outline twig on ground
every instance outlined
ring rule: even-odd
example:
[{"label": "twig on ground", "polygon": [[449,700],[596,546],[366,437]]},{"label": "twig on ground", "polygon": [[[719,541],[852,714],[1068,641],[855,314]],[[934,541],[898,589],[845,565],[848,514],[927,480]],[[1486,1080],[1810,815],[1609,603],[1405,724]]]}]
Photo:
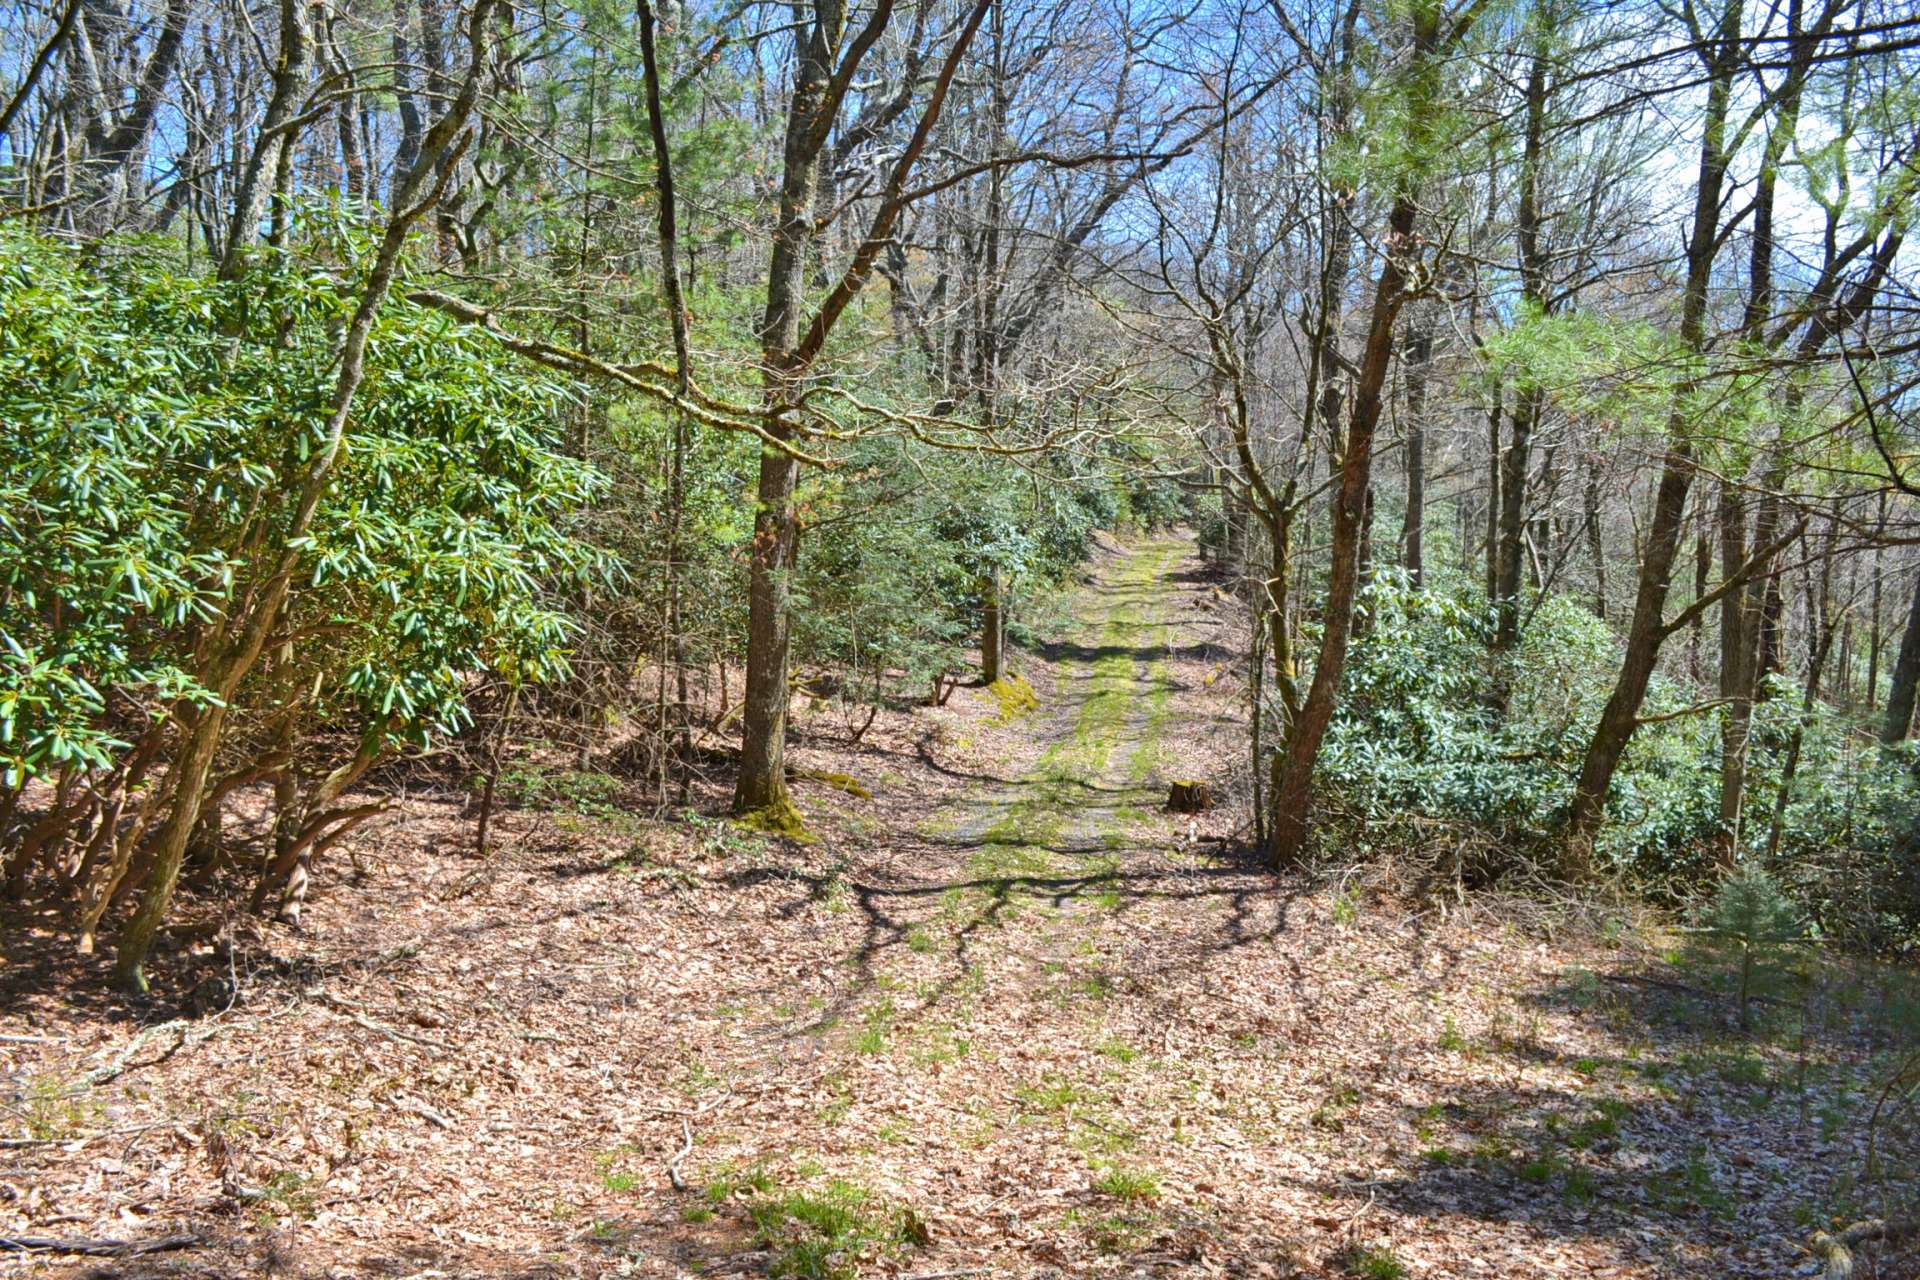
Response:
[{"label": "twig on ground", "polygon": [[[132,1057],[151,1040],[165,1033],[177,1031],[180,1039],[150,1062],[138,1065],[152,1065],[170,1057],[185,1044],[188,1036],[188,1022],[183,1019],[173,1019],[148,1027],[137,1034],[113,1061],[86,1074],[82,1079],[83,1086],[91,1089],[110,1082],[126,1072],[130,1067]],[[210,1028],[202,1038],[212,1035],[217,1028]]]},{"label": "twig on ground", "polygon": [[0,1252],[35,1253],[58,1253],[100,1257],[126,1257],[193,1247],[203,1243],[203,1237],[196,1234],[178,1234],[144,1240],[128,1241],[105,1239],[0,1236]]},{"label": "twig on ground", "polygon": [[[1736,998],[1730,994],[1719,992],[1674,980],[1657,978],[1644,975],[1610,973],[1602,975],[1608,981],[1622,985],[1641,985],[1679,992],[1710,1000],[1727,1000]],[[1751,1002],[1787,1007],[1793,1003],[1787,1000],[1758,993],[1750,993],[1747,999]]]},{"label": "twig on ground", "polygon": [[693,1145],[692,1121],[682,1116],[683,1143],[680,1149],[668,1162],[667,1167],[670,1183],[674,1190],[685,1192],[688,1188],[681,1175],[679,1166],[691,1152]]},{"label": "twig on ground", "polygon": [[456,1052],[456,1047],[445,1042],[405,1031],[373,1020],[352,1003],[319,988],[311,988],[304,994],[325,1004],[346,1015],[350,1021],[363,1028],[394,1039],[410,1042],[445,1053]]},{"label": "twig on ground", "polygon": [[654,1106],[646,1107],[640,1109],[658,1115],[688,1119],[696,1119],[730,1100],[734,1096],[731,1087],[719,1097],[711,1100],[690,1111]]},{"label": "twig on ground", "polygon": [[727,1092],[689,1112],[674,1111],[661,1108],[651,1108],[655,1113],[676,1116],[681,1119],[683,1134],[683,1145],[667,1164],[670,1184],[678,1191],[688,1190],[679,1171],[679,1166],[690,1153],[693,1145],[692,1121],[733,1098],[733,1092],[730,1087]]},{"label": "twig on ground", "polygon": [[0,1149],[13,1149],[46,1146],[58,1146],[75,1152],[91,1143],[116,1138],[137,1136],[154,1130],[173,1127],[173,1121],[157,1121],[93,1133],[51,1138],[18,1137],[0,1139]]},{"label": "twig on ground", "polygon": [[423,1118],[442,1130],[452,1130],[455,1126],[447,1117],[417,1098],[407,1098],[401,1104],[403,1108]]}]

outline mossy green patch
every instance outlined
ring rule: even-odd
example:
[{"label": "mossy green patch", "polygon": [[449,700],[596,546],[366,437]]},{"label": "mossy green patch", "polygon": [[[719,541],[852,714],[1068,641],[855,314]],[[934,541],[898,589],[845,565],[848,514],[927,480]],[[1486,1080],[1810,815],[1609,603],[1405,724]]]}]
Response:
[{"label": "mossy green patch", "polygon": [[1158,1174],[1149,1169],[1127,1167],[1115,1165],[1109,1167],[1096,1177],[1093,1184],[1095,1192],[1118,1199],[1138,1201],[1157,1199],[1161,1193],[1161,1181]]},{"label": "mossy green patch", "polygon": [[988,691],[996,698],[999,704],[998,723],[1009,724],[1038,709],[1041,704],[1039,696],[1024,676],[1010,675],[996,680],[987,686]]},{"label": "mossy green patch", "polygon": [[769,805],[735,815],[735,824],[744,829],[781,837],[805,844],[815,843],[819,838],[807,827],[803,816],[790,800],[783,796]]},{"label": "mossy green patch", "polygon": [[795,778],[815,782],[846,794],[863,799],[869,799],[872,795],[871,791],[855,777],[847,774],[821,770],[796,770],[790,775]]},{"label": "mossy green patch", "polygon": [[808,1280],[855,1280],[866,1263],[892,1257],[911,1246],[925,1246],[931,1240],[928,1226],[911,1208],[880,1204],[870,1192],[850,1182],[834,1179],[822,1187],[769,1194],[748,1206],[755,1244],[769,1253],[768,1275],[802,1277]]}]

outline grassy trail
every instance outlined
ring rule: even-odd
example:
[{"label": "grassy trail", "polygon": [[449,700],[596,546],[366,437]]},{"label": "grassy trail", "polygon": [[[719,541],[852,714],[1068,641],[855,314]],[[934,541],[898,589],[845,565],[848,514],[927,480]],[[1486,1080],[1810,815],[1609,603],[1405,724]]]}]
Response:
[{"label": "grassy trail", "polygon": [[965,867],[971,879],[991,883],[997,900],[1016,890],[1021,879],[1081,875],[1094,882],[1111,875],[1119,864],[1112,851],[1126,846],[1129,830],[1141,822],[1155,799],[1150,783],[1161,754],[1170,691],[1164,662],[1166,619],[1163,579],[1183,544],[1159,540],[1138,546],[1103,580],[1081,591],[1074,610],[1083,621],[1078,638],[1057,647],[1062,702],[1050,717],[1036,718],[1036,734],[1051,743],[1023,780],[990,796],[987,813],[1000,815],[978,834],[978,847]]},{"label": "grassy trail", "polygon": [[904,1244],[916,1231],[874,1206],[912,1202],[945,1221],[970,1212],[968,1198],[929,1201],[918,1188],[932,1170],[947,1169],[959,1186],[1055,1187],[1048,1200],[1021,1208],[1021,1226],[997,1218],[975,1224],[975,1246],[996,1237],[1009,1246],[1035,1231],[1073,1242],[1073,1250],[1118,1257],[1149,1241],[1167,1225],[1153,1149],[1181,1135],[1144,1132],[1138,1117],[1159,1097],[1191,1088],[1185,1073],[1154,1057],[1152,1033],[1160,1018],[1143,989],[1130,987],[1124,956],[1144,941],[1125,919],[1133,883],[1176,871],[1160,776],[1174,687],[1167,658],[1174,633],[1168,574],[1191,549],[1185,542],[1156,538],[1106,562],[1073,602],[1074,632],[1046,652],[1054,667],[1054,700],[1022,723],[1041,751],[1015,778],[986,783],[922,827],[930,856],[915,868],[922,888],[860,894],[870,946],[849,958],[863,983],[826,1035],[836,1065],[826,1072],[813,1124],[796,1133],[785,1166],[800,1169],[810,1190],[790,1194],[761,1238],[776,1249],[775,1270],[814,1275],[807,1257],[836,1233],[845,1246]]},{"label": "grassy trail", "polygon": [[[1834,970],[1805,1002],[1787,988],[1750,1031],[1731,1021],[1727,962],[1650,920],[1486,895],[1435,901],[1396,888],[1391,863],[1336,878],[1275,877],[1235,843],[1231,803],[1189,825],[1160,811],[1168,774],[1209,778],[1230,796],[1245,733],[1242,634],[1190,543],[1155,539],[1101,555],[1056,642],[1018,659],[1040,702],[964,689],[946,708],[889,709],[863,745],[824,725],[795,744],[815,778],[859,774],[871,795],[819,784],[804,794],[818,842],[773,841],[713,819],[649,825],[602,803],[507,813],[498,863],[477,883],[457,812],[421,800],[368,881],[319,898],[311,933],[280,939],[219,1034],[141,1057],[146,1029],[49,988],[0,1049],[33,1135],[12,1153],[34,1180],[14,1220],[74,1211],[95,1236],[128,1231],[128,1213],[211,1233],[205,1275],[589,1278],[1224,1277],[1768,1280],[1806,1272],[1806,1234],[1875,1213],[1916,1168],[1912,1127],[1879,1114],[1889,1073],[1911,1069],[1920,1004],[1906,969]],[[90,1071],[131,1061],[124,1079],[75,1095]]]}]

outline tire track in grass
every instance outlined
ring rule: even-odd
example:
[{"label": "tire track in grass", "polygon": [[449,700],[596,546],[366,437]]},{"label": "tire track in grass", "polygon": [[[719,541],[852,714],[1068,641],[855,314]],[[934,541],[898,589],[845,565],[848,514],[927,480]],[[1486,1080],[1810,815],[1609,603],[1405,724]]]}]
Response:
[{"label": "tire track in grass", "polygon": [[[1103,621],[1090,628],[1091,657],[1076,660],[1077,707],[1070,730],[1041,756],[1024,785],[1024,793],[980,836],[981,848],[968,858],[967,873],[987,900],[981,910],[1003,924],[1014,911],[1013,895],[1028,881],[1087,875],[1086,891],[1097,891],[1098,881],[1118,869],[1110,850],[1136,816],[1143,785],[1158,761],[1160,740],[1171,709],[1164,654],[1146,659],[1141,651],[1155,639],[1165,611],[1161,580],[1182,547],[1178,542],[1156,541],[1138,546],[1118,565],[1119,572],[1100,589],[1111,597]],[[1114,757],[1127,747],[1120,785],[1115,785]]]}]

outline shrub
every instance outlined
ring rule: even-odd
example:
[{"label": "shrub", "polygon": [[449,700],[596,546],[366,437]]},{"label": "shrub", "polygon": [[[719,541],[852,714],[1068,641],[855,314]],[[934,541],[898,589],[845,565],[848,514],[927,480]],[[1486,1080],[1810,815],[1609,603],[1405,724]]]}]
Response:
[{"label": "shrub", "polygon": [[[337,328],[353,306],[366,244],[339,227],[314,227],[299,254],[264,255],[248,274],[230,283],[182,271],[158,249],[123,249],[91,260],[68,248],[16,235],[0,240],[0,500],[0,733],[5,787],[15,792],[50,773],[79,782],[80,807],[53,822],[106,813],[170,752],[176,725],[214,698],[203,679],[228,622],[291,556],[291,584],[266,653],[227,702],[219,747],[224,773],[285,779],[279,836],[325,829],[340,790],[382,755],[464,727],[477,674],[520,685],[564,675],[573,628],[556,595],[604,568],[599,556],[570,532],[567,517],[597,491],[595,473],[556,448],[557,386],[512,371],[482,337],[398,299],[382,310],[367,351],[367,376],[347,424],[343,453],[305,537],[289,541],[302,476],[330,415]],[[103,903],[86,878],[124,873],[124,851],[78,871],[66,888]]]}]

